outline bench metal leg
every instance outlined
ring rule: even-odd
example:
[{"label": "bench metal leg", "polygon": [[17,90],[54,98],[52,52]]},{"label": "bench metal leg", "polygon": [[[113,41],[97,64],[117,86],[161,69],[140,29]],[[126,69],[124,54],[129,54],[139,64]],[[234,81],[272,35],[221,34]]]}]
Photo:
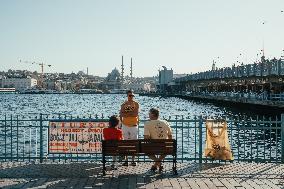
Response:
[{"label": "bench metal leg", "polygon": [[106,162],[104,154],[103,156],[103,176],[107,175],[106,174],[106,168],[105,164]]},{"label": "bench metal leg", "polygon": [[173,169],[172,167],[173,171],[174,176],[175,175],[179,174],[177,172],[177,165],[176,156],[174,156],[173,159]]}]

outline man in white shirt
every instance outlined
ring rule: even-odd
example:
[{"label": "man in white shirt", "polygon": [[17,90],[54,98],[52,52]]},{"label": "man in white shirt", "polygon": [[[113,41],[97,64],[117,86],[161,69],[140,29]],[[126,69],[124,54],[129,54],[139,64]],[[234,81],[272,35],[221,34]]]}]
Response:
[{"label": "man in white shirt", "polygon": [[[168,122],[164,120],[160,120],[159,117],[159,110],[156,108],[151,108],[149,112],[149,115],[150,121],[147,121],[144,126],[144,138],[147,139],[172,139],[172,130]],[[159,171],[162,171],[163,167],[161,163],[161,162],[166,156],[167,155],[154,156],[156,155],[151,155],[148,157],[155,161],[154,165],[151,168],[152,171],[158,170],[156,169],[159,168]]]}]

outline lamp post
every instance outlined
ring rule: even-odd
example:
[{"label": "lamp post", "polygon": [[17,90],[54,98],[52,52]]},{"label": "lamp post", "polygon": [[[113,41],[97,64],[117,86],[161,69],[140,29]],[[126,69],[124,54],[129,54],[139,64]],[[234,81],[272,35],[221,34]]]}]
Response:
[{"label": "lamp post", "polygon": [[[264,56],[264,33],[261,35],[263,35],[262,38],[262,51],[261,49],[262,53],[262,56]],[[261,24],[263,25],[267,22],[265,21]]]}]

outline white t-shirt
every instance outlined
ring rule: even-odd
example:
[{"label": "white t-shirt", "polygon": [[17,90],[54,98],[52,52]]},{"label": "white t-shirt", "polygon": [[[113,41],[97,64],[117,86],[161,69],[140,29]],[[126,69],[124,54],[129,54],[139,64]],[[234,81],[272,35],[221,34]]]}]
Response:
[{"label": "white t-shirt", "polygon": [[147,121],[144,126],[144,135],[150,136],[151,139],[168,139],[168,136],[171,135],[172,135],[172,130],[168,122],[164,120],[149,120],[151,121]]}]

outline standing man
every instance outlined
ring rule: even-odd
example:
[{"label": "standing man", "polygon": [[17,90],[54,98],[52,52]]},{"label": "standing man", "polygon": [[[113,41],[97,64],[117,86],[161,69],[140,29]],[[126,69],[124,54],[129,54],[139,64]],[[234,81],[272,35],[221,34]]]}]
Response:
[{"label": "standing man", "polygon": [[[144,126],[144,138],[147,139],[172,139],[172,130],[168,122],[164,120],[160,120],[159,117],[159,110],[156,108],[151,108],[149,112],[149,115],[150,121],[147,121]],[[161,172],[163,168],[161,162],[166,156],[167,155],[154,156],[156,155],[151,155],[148,157],[155,161],[154,165],[151,168],[152,171],[156,171],[158,167],[160,172]]]},{"label": "standing man", "polygon": [[[120,118],[122,122],[122,131],[124,140],[135,140],[137,139],[138,129],[139,115],[138,117],[139,107],[139,103],[133,100],[134,96],[134,94],[132,90],[128,90],[127,93],[127,101],[126,101],[121,105],[120,114]],[[136,162],[134,162],[135,156],[133,156],[132,159],[131,165],[134,166],[136,166]],[[128,166],[128,159],[126,155],[126,161],[121,165]]]}]

